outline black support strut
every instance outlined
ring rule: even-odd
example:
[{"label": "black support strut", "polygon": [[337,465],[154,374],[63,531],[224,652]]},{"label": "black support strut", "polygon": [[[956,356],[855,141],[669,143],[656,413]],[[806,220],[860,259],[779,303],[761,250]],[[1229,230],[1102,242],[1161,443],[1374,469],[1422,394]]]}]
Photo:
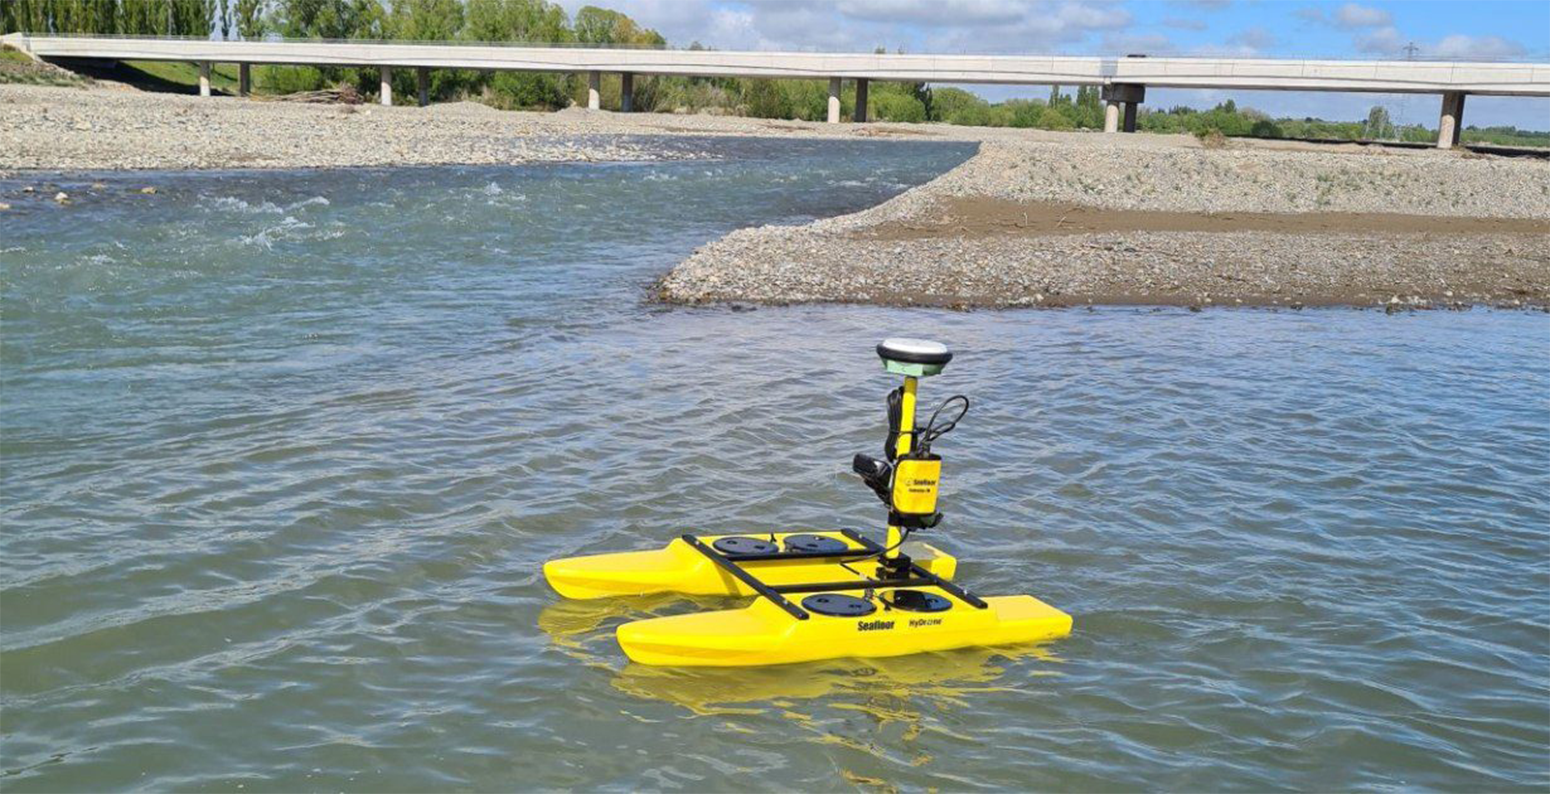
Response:
[{"label": "black support strut", "polygon": [[743,568],[739,563],[748,562],[795,559],[856,559],[879,555],[884,549],[857,531],[846,528],[840,532],[863,548],[836,552],[779,552],[726,556],[690,533],[680,537],[693,548],[703,554],[759,595],[767,598],[797,619],[806,620],[810,615],[782,594],[813,593],[850,590],[936,586],[975,608],[984,609],[989,605],[976,595],[900,555],[900,567],[904,574],[898,576],[806,584],[768,585]]},{"label": "black support strut", "polygon": [[809,619],[809,614],[785,598],[777,591],[754,577],[734,562],[705,544],[692,534],[685,534],[681,538],[692,547],[704,554],[757,593],[769,599],[797,619],[805,620]]}]

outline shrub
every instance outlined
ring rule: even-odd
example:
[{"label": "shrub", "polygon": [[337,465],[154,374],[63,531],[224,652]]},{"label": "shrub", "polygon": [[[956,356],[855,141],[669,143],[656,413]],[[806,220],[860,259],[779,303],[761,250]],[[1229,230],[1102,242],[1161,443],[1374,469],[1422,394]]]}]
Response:
[{"label": "shrub", "polygon": [[284,94],[322,89],[326,84],[324,75],[318,68],[307,66],[262,66],[253,66],[253,78],[255,87],[266,93]]},{"label": "shrub", "polygon": [[778,118],[794,118],[812,121],[826,120],[828,111],[828,88],[827,81],[798,80],[783,80],[775,82],[775,86],[785,95],[788,109],[787,114]]},{"label": "shrub", "polygon": [[1041,110],[1037,126],[1042,129],[1053,130],[1069,130],[1074,128],[1074,122],[1057,108],[1047,106]]},{"label": "shrub", "polygon": [[775,81],[763,79],[751,79],[743,82],[741,100],[745,114],[753,117],[779,119],[790,118],[792,110],[790,99]]},{"label": "shrub", "polygon": [[491,77],[486,95],[487,101],[493,106],[507,109],[528,108],[556,109],[567,107],[570,101],[564,77],[556,74],[500,71]]},{"label": "shrub", "polygon": [[1010,111],[1009,126],[1023,128],[1031,128],[1039,126],[1040,120],[1045,107],[1042,103],[1022,102],[1006,104]]},{"label": "shrub", "polygon": [[987,105],[967,105],[951,111],[943,120],[956,125],[981,126],[992,126],[992,115],[991,108]]},{"label": "shrub", "polygon": [[1280,138],[1284,137],[1282,130],[1275,122],[1268,119],[1262,119],[1255,122],[1250,131],[1250,135],[1254,137],[1265,138]]},{"label": "shrub", "polygon": [[1227,144],[1227,140],[1221,131],[1215,128],[1206,128],[1197,131],[1195,134],[1205,148],[1214,149],[1225,148]]},{"label": "shrub", "polygon": [[979,124],[983,121],[954,121],[954,117],[966,117],[980,120],[989,116],[982,111],[987,111],[990,105],[983,99],[965,90],[951,87],[933,89],[931,113],[932,120],[963,124]]},{"label": "shrub", "polygon": [[920,100],[911,95],[890,92],[881,94],[870,100],[870,109],[876,120],[897,122],[918,123],[926,121],[926,108]]}]

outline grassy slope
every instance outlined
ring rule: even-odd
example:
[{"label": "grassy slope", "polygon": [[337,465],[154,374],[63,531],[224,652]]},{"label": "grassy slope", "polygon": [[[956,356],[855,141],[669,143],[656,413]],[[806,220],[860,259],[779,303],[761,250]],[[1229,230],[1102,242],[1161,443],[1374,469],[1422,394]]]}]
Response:
[{"label": "grassy slope", "polygon": [[[198,66],[189,62],[157,61],[122,61],[122,65],[133,72],[137,72],[151,80],[173,85],[186,86],[193,92],[197,90],[199,78]],[[238,67],[234,64],[217,63],[212,66],[211,85],[214,91],[236,94],[238,89]],[[126,82],[135,82],[132,78]]]},{"label": "grassy slope", "polygon": [[8,46],[0,45],[0,83],[64,86],[77,86],[84,85],[86,81],[78,76],[37,64],[26,54]]}]

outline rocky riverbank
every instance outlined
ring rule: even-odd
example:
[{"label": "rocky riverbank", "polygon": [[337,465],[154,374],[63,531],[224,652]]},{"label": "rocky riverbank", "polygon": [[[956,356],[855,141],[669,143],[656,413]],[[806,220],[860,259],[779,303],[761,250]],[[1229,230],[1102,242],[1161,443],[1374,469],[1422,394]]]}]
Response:
[{"label": "rocky riverbank", "polygon": [[0,84],[0,170],[75,170],[283,168],[640,160],[662,155],[614,135],[582,140],[574,134],[549,131],[517,114],[504,113],[470,102],[420,108],[330,104],[306,104],[218,97],[208,98],[111,88],[75,89]]},{"label": "rocky riverbank", "polygon": [[1132,145],[1132,139],[1089,139],[1078,141],[989,142],[964,166],[875,208],[798,227],[775,226],[741,230],[702,248],[660,281],[658,295],[665,301],[687,303],[730,301],[776,303],[825,301],[958,306],[1060,306],[1102,304],[1217,305],[1550,306],[1550,163],[1427,151],[1307,151],[1234,144],[1225,147]]},{"label": "rocky riverbank", "polygon": [[0,171],[281,168],[612,161],[694,156],[681,147],[665,148],[630,139],[642,136],[732,136],[981,140],[1025,131],[896,124],[843,125],[702,115],[624,114],[575,108],[554,113],[500,111],[474,102],[435,104],[428,107],[320,104],[147,92],[100,80],[90,89],[0,84]]}]

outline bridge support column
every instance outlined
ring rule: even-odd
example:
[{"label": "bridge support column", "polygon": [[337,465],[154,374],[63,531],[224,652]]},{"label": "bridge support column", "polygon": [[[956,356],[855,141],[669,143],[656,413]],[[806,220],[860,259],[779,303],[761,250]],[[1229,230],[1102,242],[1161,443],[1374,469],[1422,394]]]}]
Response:
[{"label": "bridge support column", "polygon": [[859,123],[864,123],[868,121],[868,91],[869,85],[867,79],[857,79],[855,83],[856,91],[853,121]]},{"label": "bridge support column", "polygon": [[382,106],[392,106],[391,66],[379,66],[379,101]]},{"label": "bridge support column", "polygon": [[839,123],[841,114],[841,102],[840,97],[842,80],[838,77],[832,77],[829,82],[827,114],[827,123]]},{"label": "bridge support column", "polygon": [[628,113],[633,111],[634,74],[629,72],[621,73],[621,112]]},{"label": "bridge support column", "polygon": [[238,90],[239,96],[246,97],[250,95],[251,91],[251,65],[247,63],[238,63],[239,77],[239,83]]},{"label": "bridge support column", "polygon": [[208,61],[199,61],[198,66],[199,94],[202,97],[211,97],[211,70],[212,64]]},{"label": "bridge support column", "polygon": [[[1140,84],[1115,83],[1102,86],[1101,97],[1106,102],[1105,117],[1105,132],[1113,133],[1122,129],[1125,132],[1135,132],[1138,107],[1145,97],[1145,86]],[[1121,112],[1124,118],[1121,124]]]},{"label": "bridge support column", "polygon": [[423,108],[429,104],[429,67],[417,67],[416,73],[417,83],[418,105]]},{"label": "bridge support column", "polygon": [[588,102],[587,106],[589,110],[600,110],[600,93],[601,77],[600,73],[596,71],[588,72]]},{"label": "bridge support column", "polygon": [[1437,148],[1448,149],[1458,146],[1463,125],[1462,117],[1466,95],[1462,92],[1447,92],[1443,95],[1437,143]]}]

